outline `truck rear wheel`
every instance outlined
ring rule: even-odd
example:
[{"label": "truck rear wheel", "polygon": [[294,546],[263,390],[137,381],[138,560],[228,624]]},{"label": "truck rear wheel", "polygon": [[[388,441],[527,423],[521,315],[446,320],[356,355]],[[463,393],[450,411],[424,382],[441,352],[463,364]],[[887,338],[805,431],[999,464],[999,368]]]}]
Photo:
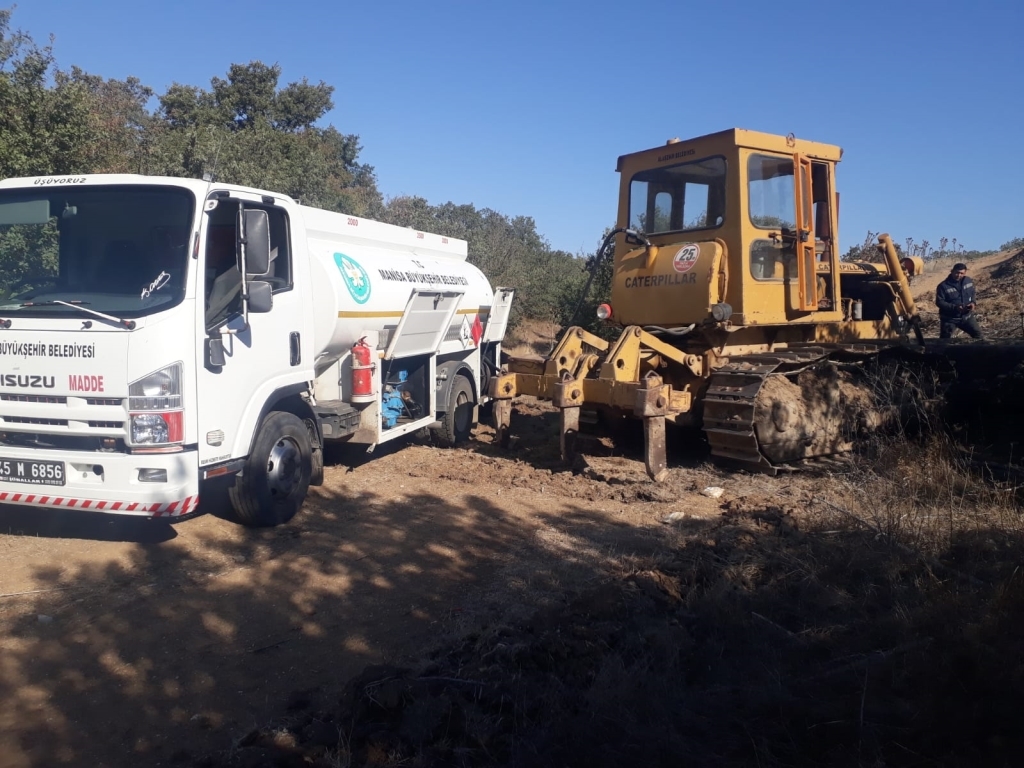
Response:
[{"label": "truck rear wheel", "polygon": [[455,377],[449,395],[446,411],[440,419],[441,425],[434,432],[436,438],[444,447],[452,447],[468,440],[474,423],[473,417],[475,405],[471,383],[465,377],[460,375]]},{"label": "truck rear wheel", "polygon": [[241,475],[229,492],[233,508],[240,521],[246,526],[265,527],[282,524],[294,517],[305,499],[312,475],[312,449],[306,425],[296,416],[288,412],[275,411],[268,414],[260,425],[252,450]]}]

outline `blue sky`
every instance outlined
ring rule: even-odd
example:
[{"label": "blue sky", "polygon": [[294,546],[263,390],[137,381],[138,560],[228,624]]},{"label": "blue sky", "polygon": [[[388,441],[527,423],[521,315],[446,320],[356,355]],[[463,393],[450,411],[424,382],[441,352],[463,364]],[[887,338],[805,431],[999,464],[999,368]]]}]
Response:
[{"label": "blue sky", "polygon": [[553,247],[575,252],[591,252],[616,213],[616,156],[664,143],[670,137],[687,138],[736,126],[838,144],[846,150],[839,171],[842,249],[862,240],[867,230],[890,232],[897,241],[955,237],[969,248],[989,249],[1024,233],[1024,39],[1024,5],[1016,0],[848,2],[699,2],[575,0],[320,2],[209,1],[143,2],[136,0],[21,0],[12,22],[41,42],[54,33],[57,62],[109,78],[136,76],[160,93],[173,82],[208,86],[212,76],[223,76],[231,63],[257,59],[283,67],[282,84],[305,77],[335,85],[335,107],[326,120],[362,138],[361,160],[374,166],[384,195],[416,194],[435,202],[471,203],[510,215],[530,215]]}]

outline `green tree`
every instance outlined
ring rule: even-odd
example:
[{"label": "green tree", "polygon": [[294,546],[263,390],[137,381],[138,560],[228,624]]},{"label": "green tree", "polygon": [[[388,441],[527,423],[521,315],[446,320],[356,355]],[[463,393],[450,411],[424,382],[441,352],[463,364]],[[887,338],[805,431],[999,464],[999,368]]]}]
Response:
[{"label": "green tree", "polygon": [[161,173],[197,177],[211,172],[218,180],[280,191],[311,205],[365,216],[382,208],[373,168],[358,161],[360,148],[358,136],[342,134],[332,125],[319,128],[316,124],[332,107],[333,87],[321,82],[313,84],[306,79],[278,88],[281,67],[256,61],[245,64],[232,64],[225,78],[213,77],[209,90],[174,82],[160,98],[158,115],[162,124],[150,157],[162,164]]},{"label": "green tree", "polygon": [[58,232],[55,216],[43,225],[20,225],[0,226],[0,301],[31,287],[38,287],[53,283],[58,273]]},{"label": "green tree", "polygon": [[73,65],[69,73],[58,73],[58,83],[65,81],[84,90],[87,95],[87,113],[88,129],[93,138],[82,150],[85,165],[92,173],[147,173],[154,162],[152,155],[154,141],[161,128],[159,120],[148,111],[147,104],[154,94],[153,90],[133,76],[123,81],[104,78],[87,73]]},{"label": "green tree", "polygon": [[574,260],[575,273],[572,280],[565,281],[560,288],[557,304],[558,311],[556,319],[562,328],[558,336],[571,326],[580,326],[606,339],[613,339],[619,335],[620,328],[598,320],[596,310],[599,305],[610,301],[614,269],[614,243],[609,243],[607,251],[600,251],[611,228],[607,228],[602,235],[593,254],[576,256]]},{"label": "green tree", "polygon": [[493,285],[513,287],[518,291],[510,322],[514,327],[523,317],[559,321],[565,296],[586,279],[580,260],[565,252],[553,249],[537,231],[533,218],[523,216],[511,217],[490,209],[478,209],[469,203],[461,205],[450,202],[434,206],[421,197],[403,196],[390,199],[383,207],[378,218],[389,223],[467,240],[470,262],[479,267]]},{"label": "green tree", "polygon": [[0,177],[76,173],[89,170],[86,148],[96,136],[89,119],[89,95],[83,85],[56,67],[51,46],[39,47],[26,33],[10,30],[11,10],[0,10]]}]

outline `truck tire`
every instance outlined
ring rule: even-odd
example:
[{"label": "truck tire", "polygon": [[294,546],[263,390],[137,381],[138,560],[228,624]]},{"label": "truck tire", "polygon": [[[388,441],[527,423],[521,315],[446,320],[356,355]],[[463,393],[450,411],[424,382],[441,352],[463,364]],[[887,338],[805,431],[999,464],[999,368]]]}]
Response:
[{"label": "truck tire", "polygon": [[324,481],[324,449],[317,433],[316,428],[312,421],[307,420],[305,423],[309,437],[311,449],[311,468],[310,485],[315,486],[322,486]]},{"label": "truck tire", "polygon": [[474,412],[475,404],[473,396],[472,386],[466,377],[458,375],[453,382],[449,395],[447,409],[440,419],[441,423],[440,427],[434,430],[434,434],[439,443],[445,447],[453,447],[468,440],[474,424]]},{"label": "truck tire", "polygon": [[312,452],[308,431],[302,420],[290,413],[272,410],[264,419],[260,425],[250,456],[246,460],[242,473],[229,493],[234,510],[241,524],[254,527],[266,527],[282,524],[294,517],[304,501],[310,483],[312,471]]}]

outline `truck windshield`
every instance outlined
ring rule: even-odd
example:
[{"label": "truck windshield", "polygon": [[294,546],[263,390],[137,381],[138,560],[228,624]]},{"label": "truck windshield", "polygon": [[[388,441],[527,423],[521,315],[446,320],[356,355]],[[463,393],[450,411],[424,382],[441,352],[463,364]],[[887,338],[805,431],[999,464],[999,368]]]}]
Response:
[{"label": "truck windshield", "polygon": [[58,316],[76,314],[75,305],[121,317],[139,317],[165,309],[183,300],[194,202],[191,192],[171,187],[142,186],[62,187],[0,190],[0,313]]}]

